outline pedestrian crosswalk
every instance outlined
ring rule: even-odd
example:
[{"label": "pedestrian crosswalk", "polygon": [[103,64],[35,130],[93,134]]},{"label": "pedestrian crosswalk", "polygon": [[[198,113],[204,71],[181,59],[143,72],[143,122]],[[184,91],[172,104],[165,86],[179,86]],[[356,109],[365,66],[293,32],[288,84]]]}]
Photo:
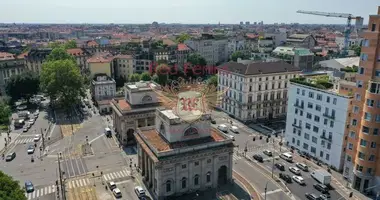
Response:
[{"label": "pedestrian crosswalk", "polygon": [[29,200],[35,199],[48,194],[54,193],[56,190],[55,185],[49,185],[51,186],[42,187],[44,188],[35,189],[33,192],[29,193],[25,193],[25,195],[27,198]]},{"label": "pedestrian crosswalk", "polygon": [[66,182],[66,188],[70,189],[79,187],[83,187],[89,185],[90,185],[90,180],[87,178],[83,178],[85,179],[81,179],[71,180]]},{"label": "pedestrian crosswalk", "polygon": [[130,172],[128,170],[124,169],[124,170],[116,172],[108,173],[109,174],[104,174],[103,177],[105,181],[108,181],[120,178],[127,177],[129,176]]},{"label": "pedestrian crosswalk", "polygon": [[15,144],[21,144],[34,142],[34,138],[20,138],[22,139],[17,139],[15,142]]},{"label": "pedestrian crosswalk", "polygon": [[238,155],[237,151],[236,153],[235,151],[233,154],[233,161],[236,161],[241,159],[243,157],[239,155]]}]

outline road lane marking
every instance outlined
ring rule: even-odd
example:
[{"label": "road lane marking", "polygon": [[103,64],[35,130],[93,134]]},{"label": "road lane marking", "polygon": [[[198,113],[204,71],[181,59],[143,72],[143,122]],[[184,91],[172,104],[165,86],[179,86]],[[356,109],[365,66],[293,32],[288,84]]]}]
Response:
[{"label": "road lane marking", "polygon": [[50,185],[49,187],[45,187],[45,194],[48,194],[48,189],[51,188]]},{"label": "road lane marking", "polygon": [[75,180],[76,186],[79,187],[79,180]]},{"label": "road lane marking", "polygon": [[52,187],[51,186],[49,187],[48,188],[49,195],[52,191]]},{"label": "road lane marking", "polygon": [[124,176],[119,172],[116,172],[119,177],[120,178]]},{"label": "road lane marking", "polygon": [[73,188],[72,187],[72,184],[70,180],[68,183],[69,189]]},{"label": "road lane marking", "polygon": [[55,122],[53,125],[53,126],[50,131],[48,137],[52,137],[51,136],[56,126]]},{"label": "road lane marking", "polygon": [[96,137],[90,141],[89,142],[90,144],[98,139],[103,136],[104,136],[103,132],[102,134]]},{"label": "road lane marking", "polygon": [[[273,194],[279,192],[283,191],[281,190],[283,189],[278,189],[274,190],[271,191],[267,192],[266,191],[266,195]],[[265,196],[265,193],[260,194],[263,196]]]}]

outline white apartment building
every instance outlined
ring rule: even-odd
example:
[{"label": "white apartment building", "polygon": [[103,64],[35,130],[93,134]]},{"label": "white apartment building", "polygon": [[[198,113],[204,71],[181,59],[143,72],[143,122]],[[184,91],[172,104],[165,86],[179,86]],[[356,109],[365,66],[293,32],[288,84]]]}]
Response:
[{"label": "white apartment building", "polygon": [[99,75],[95,76],[93,81],[92,82],[92,94],[95,100],[98,101],[106,99],[110,99],[115,96],[116,92],[116,81],[111,78],[105,75]]},{"label": "white apartment building", "polygon": [[[358,36],[353,36],[349,38],[348,46],[350,47],[354,45],[359,45],[360,47],[362,40],[363,42],[363,38],[357,37]],[[340,37],[336,37],[335,40],[336,43],[339,47],[339,49],[343,49],[344,47],[345,42],[344,44],[345,37],[343,36]]]},{"label": "white apartment building", "polygon": [[260,38],[258,41],[258,49],[260,53],[269,53],[273,51],[275,43],[274,45],[274,38],[270,37],[263,37],[265,38]]},{"label": "white apartment building", "polygon": [[194,51],[202,56],[206,60],[208,65],[216,65],[214,64],[219,63],[226,62],[228,59],[228,40],[226,39],[216,39],[212,36],[213,35],[203,34],[201,38],[194,39],[185,41],[185,44],[189,47]]},{"label": "white apartment building", "polygon": [[287,146],[292,146],[317,158],[321,161],[340,170],[343,168],[344,159],[345,139],[348,114],[350,106],[351,97],[339,94],[335,90],[319,89],[315,87],[305,85],[301,83],[290,82],[286,124],[285,139]]},{"label": "white apartment building", "polygon": [[269,119],[285,115],[287,104],[287,91],[289,79],[296,77],[300,70],[298,68],[284,62],[266,62],[244,63],[228,62],[218,67],[218,90],[222,90],[229,88],[227,92],[219,106],[225,112],[232,115],[237,119],[244,121],[256,121],[260,119]]},{"label": "white apartment building", "polygon": [[231,56],[234,52],[239,51],[243,51],[247,50],[245,42],[245,38],[241,37],[236,37],[228,39],[228,45],[227,43],[228,52],[228,56]]}]

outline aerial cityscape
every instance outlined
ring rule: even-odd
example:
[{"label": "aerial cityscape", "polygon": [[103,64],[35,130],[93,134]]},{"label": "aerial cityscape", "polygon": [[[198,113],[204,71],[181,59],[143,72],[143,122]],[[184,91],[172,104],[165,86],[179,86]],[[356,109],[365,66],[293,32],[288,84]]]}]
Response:
[{"label": "aerial cityscape", "polygon": [[[71,5],[72,0],[59,3],[46,2],[45,9],[57,13],[49,18],[47,13],[38,15],[42,1],[36,1],[24,15],[17,16],[13,9],[18,2],[5,2],[0,17],[0,163],[0,200],[178,200],[305,200],[380,200],[380,95],[380,44],[380,5],[362,7],[351,14],[352,6],[340,8],[331,13],[325,9],[315,10],[314,4],[299,6],[300,10],[281,10],[271,17],[258,10],[262,18],[234,20],[241,16],[233,4],[224,2],[214,6],[220,9],[231,9],[231,18],[223,17],[215,11],[209,11],[216,16],[202,21],[204,6],[198,10],[199,16],[190,17],[175,11],[170,19],[168,14],[158,15],[147,24],[140,21],[157,14],[152,9],[161,5],[154,1],[144,9],[141,2],[131,3],[129,9],[133,13],[151,13],[138,19],[120,18],[120,7],[102,13],[99,7],[87,5],[88,0]],[[192,3],[174,4],[162,10],[186,7],[195,9],[196,0]],[[71,14],[85,6],[95,11],[89,16],[85,13]],[[58,8],[74,8],[65,14]],[[104,14],[103,20],[87,20]],[[327,9],[334,11],[337,0]],[[256,7],[263,8],[269,5],[263,3]]]}]

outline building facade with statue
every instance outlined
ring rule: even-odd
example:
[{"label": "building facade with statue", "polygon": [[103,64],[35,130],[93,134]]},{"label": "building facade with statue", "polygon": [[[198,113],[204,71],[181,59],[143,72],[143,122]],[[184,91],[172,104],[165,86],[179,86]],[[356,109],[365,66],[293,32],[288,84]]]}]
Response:
[{"label": "building facade with statue", "polygon": [[156,94],[152,88],[160,86],[155,83],[151,82],[137,82],[135,83],[126,83],[125,88],[125,98],[119,99],[113,99],[111,102],[112,113],[113,119],[113,126],[116,133],[117,138],[122,145],[132,145],[137,144],[133,135],[137,127],[143,127],[155,125],[155,112],[156,108],[160,106],[160,101]]},{"label": "building facade with statue", "polygon": [[200,117],[197,121],[190,123],[184,120],[172,110],[163,108],[157,108],[155,115],[155,124],[149,127],[144,127],[138,128],[134,134],[137,141],[138,161],[138,166],[146,186],[151,189],[153,196],[157,199],[165,199],[169,197],[181,195],[187,193],[215,188],[219,185],[227,184],[232,180],[233,152],[233,143],[231,138],[218,130],[211,127],[211,114],[201,113]]}]

